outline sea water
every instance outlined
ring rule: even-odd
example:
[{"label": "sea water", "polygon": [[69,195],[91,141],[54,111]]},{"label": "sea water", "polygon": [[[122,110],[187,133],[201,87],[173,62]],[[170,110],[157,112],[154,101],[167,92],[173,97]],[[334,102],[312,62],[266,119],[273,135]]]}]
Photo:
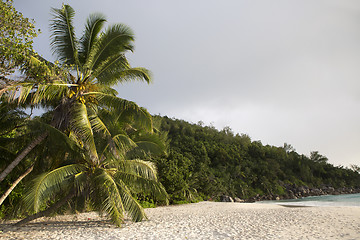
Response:
[{"label": "sea water", "polygon": [[360,207],[360,194],[344,194],[340,195],[331,195],[315,196],[307,197],[296,199],[283,200],[275,201],[263,201],[260,203],[269,203],[287,206],[353,206]]}]

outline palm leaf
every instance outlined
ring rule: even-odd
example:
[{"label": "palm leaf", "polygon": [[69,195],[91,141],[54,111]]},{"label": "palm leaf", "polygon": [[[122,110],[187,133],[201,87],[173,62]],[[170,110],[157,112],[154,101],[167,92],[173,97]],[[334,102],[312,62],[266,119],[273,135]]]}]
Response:
[{"label": "palm leaf", "polygon": [[28,191],[24,197],[24,202],[27,209],[31,209],[36,212],[38,212],[40,207],[46,202],[51,195],[58,193],[67,188],[69,184],[72,184],[71,177],[80,172],[86,170],[83,166],[79,164],[71,164],[73,165],[68,165],[58,168],[46,173],[42,174],[32,181],[32,186]]},{"label": "palm leaf", "polygon": [[128,151],[136,147],[136,143],[133,142],[127,135],[123,134],[118,134],[113,137],[107,140],[109,142],[108,143],[103,150],[101,156],[102,161],[105,165],[109,166],[122,166],[123,162],[124,162],[125,156]]},{"label": "palm leaf", "polygon": [[119,78],[123,81],[128,81],[139,80],[144,81],[148,83],[151,83],[152,79],[151,75],[153,74],[148,70],[149,69],[137,67],[135,68],[131,68],[123,70],[119,75]]},{"label": "palm leaf", "polygon": [[55,104],[61,101],[61,99],[68,95],[69,87],[70,86],[74,84],[68,84],[64,83],[61,81],[54,81],[54,82],[46,84],[38,84],[37,87],[36,91],[32,94],[31,95],[31,104],[47,103],[47,104],[51,103]]},{"label": "palm leaf", "polygon": [[124,164],[124,168],[119,170],[121,170],[124,172],[133,173],[146,179],[157,181],[157,170],[155,164],[149,161],[139,160],[140,159],[136,159],[132,160],[126,160]]},{"label": "palm leaf", "polygon": [[90,52],[92,48],[96,42],[98,38],[98,36],[103,26],[106,21],[105,17],[101,14],[91,14],[88,18],[86,23],[85,30],[84,34],[80,41],[81,51],[79,54],[81,59],[81,63],[85,65],[85,61],[90,54]]},{"label": "palm leaf", "polygon": [[125,82],[137,80],[144,81],[150,84],[151,80],[151,72],[144,68],[131,68],[124,55],[122,53],[117,55],[113,55],[102,61],[102,63],[94,70],[93,75],[96,76],[99,83],[108,85],[112,85],[116,84],[120,82]]},{"label": "palm leaf", "polygon": [[[29,83],[25,84],[24,84],[20,87],[20,91],[18,91],[18,95],[19,95],[17,99],[18,104],[24,103],[28,97],[30,93],[33,88],[33,84]],[[15,94],[13,95],[12,96],[13,101],[14,99],[16,95]]]},{"label": "palm leaf", "polygon": [[92,46],[91,52],[87,60],[86,67],[89,69],[97,69],[109,56],[116,55],[120,54],[133,49],[131,43],[134,39],[134,34],[130,28],[122,24],[115,24],[108,28],[103,34],[96,44]]},{"label": "palm leaf", "polygon": [[131,137],[136,144],[137,148],[133,150],[141,150],[145,152],[145,153],[149,153],[158,155],[166,153],[166,149],[167,147],[164,141],[157,135],[145,132],[141,132],[141,133]]},{"label": "palm leaf", "polygon": [[151,114],[147,111],[147,109],[141,107],[139,111],[135,112],[131,110],[133,109],[127,109],[126,111],[131,114],[133,114],[134,120],[133,124],[132,125],[138,129],[142,129],[150,133],[154,132],[153,131],[153,125],[152,118]]},{"label": "palm leaf", "polygon": [[106,125],[97,114],[93,113],[95,114],[89,114],[89,120],[93,130],[96,132],[100,132],[106,136],[107,136],[111,137],[111,134]]},{"label": "palm leaf", "polygon": [[123,71],[130,68],[130,66],[126,58],[123,53],[119,53],[121,54],[114,54],[109,56],[101,62],[93,72],[93,77],[95,78],[96,77],[99,83],[111,86],[122,80],[123,79],[120,79],[122,71]]},{"label": "palm leaf", "polygon": [[102,202],[101,209],[107,213],[110,217],[113,222],[118,226],[120,226],[124,217],[125,207],[124,209],[123,200],[117,185],[114,180],[112,176],[104,169],[96,168],[96,174],[95,181],[98,190],[102,193],[102,197],[103,201]]},{"label": "palm leaf", "polygon": [[112,109],[119,113],[125,110],[130,109],[136,111],[141,111],[140,107],[134,102],[130,101],[111,95],[100,92],[93,93],[93,95],[95,95],[101,105],[105,106]]},{"label": "palm leaf", "polygon": [[118,150],[124,152],[124,153],[135,147],[136,147],[136,143],[128,136],[124,134],[116,134],[112,139],[116,146]]},{"label": "palm leaf", "polygon": [[51,32],[52,32],[51,37],[51,47],[53,51],[58,57],[58,59],[66,64],[78,64],[78,55],[77,48],[78,43],[76,39],[73,24],[73,20],[75,12],[71,6],[67,5],[63,5],[61,9],[52,8],[53,15],[53,19],[50,26]]},{"label": "palm leaf", "polygon": [[114,96],[118,95],[118,92],[114,89],[108,86],[100,84],[95,85],[97,86],[97,91],[102,93],[104,94],[108,94]]},{"label": "palm leaf", "polygon": [[6,87],[7,94],[7,98],[8,102],[12,102],[16,101],[18,105],[23,106],[44,104],[46,105],[55,104],[59,102],[63,97],[67,95],[68,89],[69,86],[73,86],[75,84],[67,84],[60,81],[54,81],[50,83],[39,83],[28,81],[22,81],[24,82],[19,82],[10,87]]},{"label": "palm leaf", "polygon": [[71,129],[78,138],[79,139],[83,142],[85,147],[89,152],[91,159],[94,163],[98,162],[98,158],[92,130],[90,122],[88,116],[86,107],[83,103],[75,102],[70,110],[71,112],[70,127]]},{"label": "palm leaf", "polygon": [[88,174],[84,171],[83,171],[74,175],[74,185],[77,190],[78,193],[82,193],[87,190],[88,185],[89,187]]},{"label": "palm leaf", "polygon": [[134,190],[138,193],[146,194],[150,194],[158,200],[164,200],[168,205],[168,195],[163,185],[158,181],[153,179],[149,179],[132,172],[126,172],[118,171],[115,175],[116,180],[120,182],[119,178],[122,181],[133,190]]},{"label": "palm leaf", "polygon": [[142,207],[137,200],[133,196],[130,189],[128,187],[122,180],[117,179],[117,185],[121,193],[121,195],[124,207],[128,215],[129,216],[130,216],[133,221],[138,222],[143,220],[144,218],[147,219],[146,215],[143,208]]},{"label": "palm leaf", "polygon": [[100,117],[111,133],[113,135],[122,134],[126,134],[124,126],[128,123],[122,119],[122,114],[123,112],[118,113],[118,112],[108,110],[108,109],[103,108],[98,111],[98,117]]},{"label": "palm leaf", "polygon": [[119,114],[131,116],[133,119],[133,123],[134,123],[139,127],[143,128],[149,131],[152,131],[152,118],[151,116],[146,109],[140,107],[135,103],[131,101],[130,101],[107,94],[100,93],[96,93],[96,97],[101,105],[106,106],[111,109],[110,110],[116,112],[113,114]]}]

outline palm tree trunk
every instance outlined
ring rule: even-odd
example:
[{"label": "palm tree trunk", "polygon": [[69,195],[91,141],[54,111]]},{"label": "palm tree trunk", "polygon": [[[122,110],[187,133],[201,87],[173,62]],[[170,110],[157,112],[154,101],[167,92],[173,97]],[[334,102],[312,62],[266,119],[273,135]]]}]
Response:
[{"label": "palm tree trunk", "polygon": [[28,153],[45,139],[48,135],[47,131],[39,136],[32,142],[14,159],[12,163],[8,165],[6,169],[0,174],[0,182],[2,182],[13,169],[23,160]]},{"label": "palm tree trunk", "polygon": [[33,165],[24,172],[26,173],[24,173],[17,179],[16,180],[6,192],[1,196],[0,201],[0,207],[4,201],[8,196],[11,192],[23,178],[24,178],[32,171],[34,166]]},{"label": "palm tree trunk", "polygon": [[31,221],[41,217],[48,216],[53,212],[63,205],[76,195],[76,190],[74,189],[66,196],[47,209],[45,210],[32,215],[14,224],[16,226],[24,225],[25,224]]}]

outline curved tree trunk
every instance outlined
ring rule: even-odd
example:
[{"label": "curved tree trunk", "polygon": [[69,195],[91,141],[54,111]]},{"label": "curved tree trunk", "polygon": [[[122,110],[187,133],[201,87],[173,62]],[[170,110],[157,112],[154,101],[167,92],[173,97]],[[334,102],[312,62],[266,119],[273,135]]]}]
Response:
[{"label": "curved tree trunk", "polygon": [[28,153],[45,139],[48,135],[47,131],[39,136],[32,142],[15,158],[12,163],[7,166],[5,170],[0,174],[0,181],[1,183],[13,169],[25,158]]},{"label": "curved tree trunk", "polygon": [[23,178],[24,178],[32,171],[34,166],[33,165],[24,172],[26,173],[24,173],[17,179],[16,180],[6,192],[1,196],[0,201],[0,205],[1,205],[11,192]]},{"label": "curved tree trunk", "polygon": [[48,216],[53,212],[63,205],[76,195],[76,192],[74,188],[68,195],[67,195],[62,199],[57,202],[53,205],[47,209],[43,211],[39,212],[24,219],[14,224],[16,226],[24,225],[25,224],[31,221],[41,217]]}]

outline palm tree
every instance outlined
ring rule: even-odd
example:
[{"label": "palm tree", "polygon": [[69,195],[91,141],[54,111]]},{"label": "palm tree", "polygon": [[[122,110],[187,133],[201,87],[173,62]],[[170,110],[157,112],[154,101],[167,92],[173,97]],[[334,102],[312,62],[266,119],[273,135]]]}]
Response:
[{"label": "palm tree", "polygon": [[[27,210],[35,213],[17,224],[23,224],[36,218],[46,216],[68,201],[76,199],[89,202],[93,209],[102,212],[106,212],[118,227],[122,222],[126,211],[133,221],[140,221],[146,217],[142,208],[134,196],[134,193],[143,193],[152,194],[155,198],[167,201],[167,195],[165,189],[157,179],[156,166],[151,162],[138,159],[129,159],[130,154],[133,150],[140,149],[146,152],[164,152],[165,145],[154,134],[144,130],[127,110],[119,112],[101,109],[101,113],[96,116],[104,122],[112,122],[108,128],[104,125],[92,125],[93,133],[91,137],[96,146],[95,154],[98,156],[98,161],[94,162],[91,156],[95,153],[87,149],[83,149],[81,158],[68,159],[64,165],[44,173],[39,176],[30,184],[30,188],[25,196],[24,202]],[[49,208],[43,211],[38,211],[51,199],[58,195],[66,195]],[[84,143],[81,139],[70,135],[69,141],[76,141],[80,146]]]},{"label": "palm tree", "polygon": [[[94,162],[99,161],[95,151],[93,139],[90,137],[92,132],[89,117],[78,119],[79,115],[84,116],[95,109],[100,105],[104,107],[112,107],[118,110],[131,109],[138,111],[139,120],[144,122],[148,130],[152,127],[150,115],[145,111],[132,102],[116,97],[117,93],[111,86],[120,83],[133,80],[140,80],[150,83],[150,72],[143,68],[131,68],[124,54],[133,49],[134,36],[130,28],[122,24],[115,24],[109,27],[105,31],[101,32],[106,20],[101,14],[90,15],[86,24],[84,34],[80,39],[76,38],[73,24],[74,10],[68,5],[64,5],[59,9],[53,9],[53,19],[51,25],[52,36],[51,45],[54,53],[58,58],[58,64],[54,65],[37,56],[33,56],[26,69],[27,77],[24,81],[11,83],[0,90],[0,95],[5,95],[9,102],[16,102],[23,105],[36,106],[40,105],[49,109],[53,109],[53,118],[50,125],[60,130],[71,132],[84,139],[84,147],[91,151],[90,156]],[[32,141],[14,160],[0,175],[0,182],[19,164],[30,151],[47,137],[49,133],[45,132]],[[96,122],[98,118],[91,118]],[[95,124],[102,125],[99,122]]]},{"label": "palm tree", "polygon": [[[125,53],[133,50],[132,43],[134,39],[132,31],[124,25],[116,24],[101,32],[106,19],[100,15],[90,15],[87,21],[84,34],[80,39],[76,39],[72,21],[75,12],[69,5],[63,5],[61,9],[53,9],[54,19],[51,24],[52,36],[52,47],[59,60],[59,64],[55,65],[47,62],[39,57],[33,57],[29,68],[25,69],[28,75],[27,79],[7,86],[0,91],[11,102],[17,101],[19,105],[43,106],[50,110],[53,116],[50,124],[47,129],[25,148],[3,173],[1,180],[38,144],[58,129],[67,137],[67,141],[77,145],[82,157],[60,159],[61,166],[52,169],[36,178],[34,186],[25,199],[26,206],[36,214],[19,223],[22,223],[49,213],[74,197],[87,196],[98,210],[107,212],[115,223],[119,226],[125,210],[136,222],[144,218],[144,212],[132,194],[137,191],[147,189],[157,196],[165,196],[165,190],[157,180],[155,167],[152,163],[136,159],[129,160],[129,154],[141,149],[150,149],[159,144],[153,140],[151,115],[144,109],[132,102],[116,97],[117,92],[110,87],[115,84],[133,80],[140,80],[150,83],[150,72],[143,68],[131,68],[125,57]],[[40,207],[48,199],[59,191],[68,193],[65,197],[59,200],[47,210],[39,212]],[[115,132],[107,127],[111,121],[120,124]],[[106,112],[115,113],[115,118]]]},{"label": "palm tree", "polygon": [[[21,92],[8,97],[21,103],[28,101],[32,104],[42,104],[48,106],[53,106],[53,118],[51,125],[65,133],[69,139],[78,145],[81,150],[81,157],[65,160],[61,166],[44,173],[35,179],[24,201],[28,209],[32,210],[35,214],[19,222],[21,224],[49,213],[75,197],[85,196],[93,205],[96,210],[107,212],[115,224],[120,225],[125,210],[134,221],[141,221],[145,216],[143,210],[132,194],[144,189],[159,197],[166,197],[166,192],[162,186],[157,180],[155,166],[150,162],[137,159],[128,159],[130,155],[141,149],[147,151],[161,146],[152,133],[152,123],[151,116],[145,109],[138,107],[135,103],[116,97],[117,92],[110,87],[117,83],[136,79],[140,79],[150,83],[149,71],[142,68],[131,68],[127,62],[124,54],[134,48],[131,44],[134,38],[130,29],[123,25],[117,24],[100,33],[105,20],[102,15],[91,15],[88,19],[84,35],[80,40],[76,39],[72,24],[74,13],[73,9],[66,4],[60,9],[53,9],[54,17],[52,24],[52,46],[60,61],[63,68],[69,71],[59,71],[56,79],[50,79],[46,82],[37,82],[36,85],[22,84]],[[39,212],[49,198],[57,194],[66,192],[65,196],[45,211]]]}]

